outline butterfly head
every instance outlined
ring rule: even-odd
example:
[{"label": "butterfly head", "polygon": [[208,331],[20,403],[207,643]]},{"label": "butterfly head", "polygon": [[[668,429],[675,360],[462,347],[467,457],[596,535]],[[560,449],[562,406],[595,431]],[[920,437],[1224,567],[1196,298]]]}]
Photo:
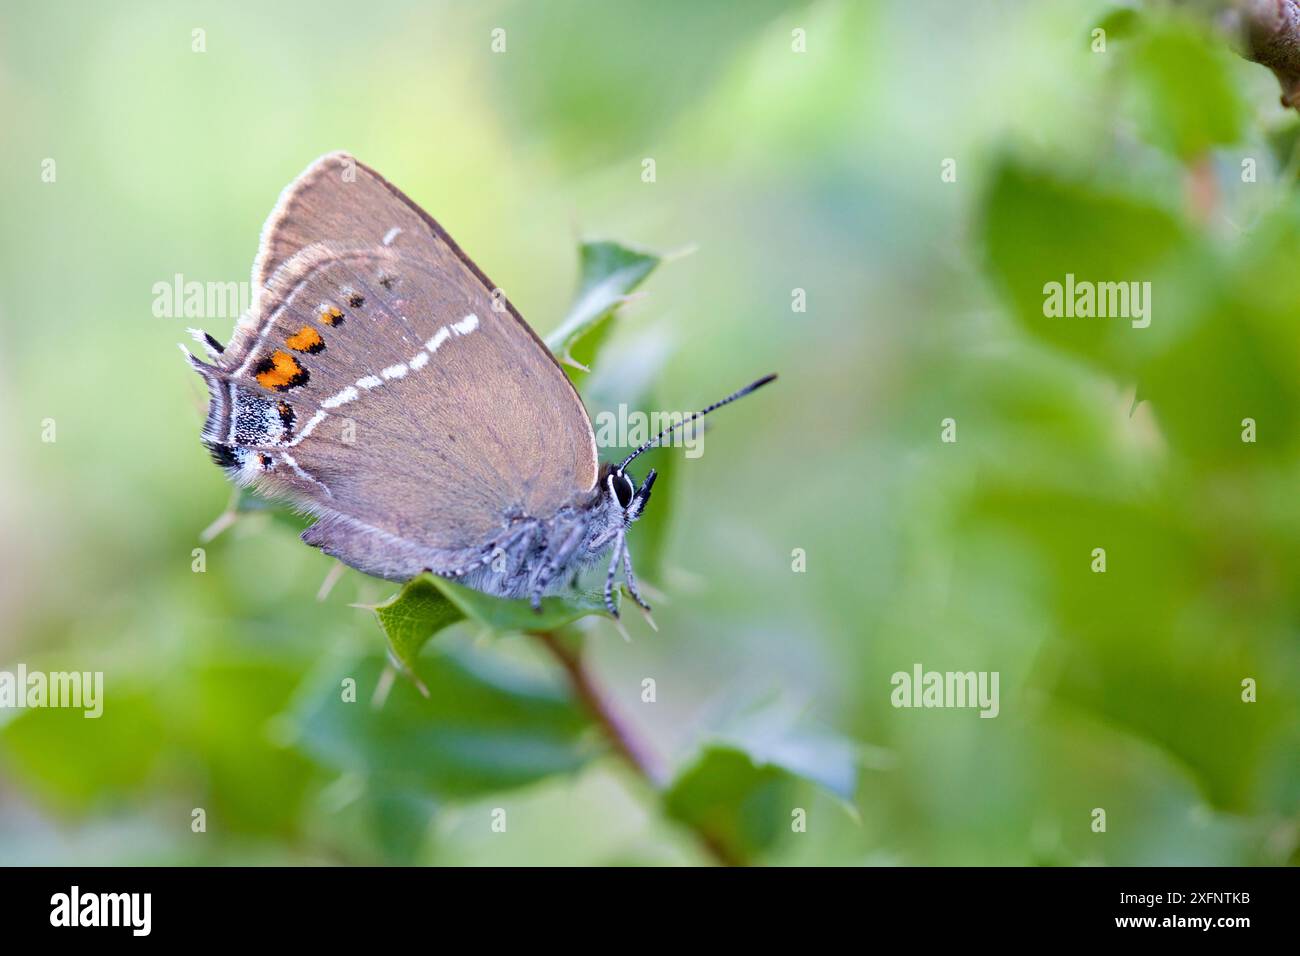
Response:
[{"label": "butterfly head", "polygon": [[640,516],[649,498],[657,473],[652,468],[639,488],[623,467],[613,464],[606,464],[602,470],[601,483],[604,497],[609,507],[616,507],[622,512],[625,523],[630,524]]},{"label": "butterfly head", "polygon": [[770,374],[670,426],[637,448],[618,464],[608,463],[602,467],[598,482],[601,492],[596,500],[615,513],[621,512],[625,527],[636,520],[644,510],[656,478],[655,470],[651,469],[639,488],[627,471],[629,464],[642,454],[659,445],[677,429],[688,423],[694,422],[713,411],[747,395],[774,380],[778,376]]}]

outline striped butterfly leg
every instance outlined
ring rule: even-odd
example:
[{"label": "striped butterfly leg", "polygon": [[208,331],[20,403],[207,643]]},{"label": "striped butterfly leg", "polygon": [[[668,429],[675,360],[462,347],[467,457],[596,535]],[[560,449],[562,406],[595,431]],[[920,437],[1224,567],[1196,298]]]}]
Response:
[{"label": "striped butterfly leg", "polygon": [[583,540],[586,530],[582,523],[577,523],[566,539],[547,559],[536,579],[530,593],[530,602],[535,612],[541,613],[541,597],[557,572],[566,565]]},{"label": "striped butterfly leg", "polygon": [[624,532],[618,532],[607,573],[604,589],[604,603],[611,616],[617,620],[619,616],[619,611],[613,600],[613,593],[616,574],[625,546],[625,536]]},{"label": "striped butterfly leg", "polygon": [[630,548],[624,545],[623,552],[624,577],[628,592],[639,606],[646,612],[651,612],[651,607],[642,597],[639,592],[633,570]]}]

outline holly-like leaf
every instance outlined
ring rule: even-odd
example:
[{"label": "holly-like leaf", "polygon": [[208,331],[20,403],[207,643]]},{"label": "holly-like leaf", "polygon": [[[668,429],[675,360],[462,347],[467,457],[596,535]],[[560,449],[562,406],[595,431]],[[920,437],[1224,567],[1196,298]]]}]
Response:
[{"label": "holly-like leaf", "polygon": [[374,610],[393,657],[409,673],[426,642],[443,629],[463,619],[465,615],[433,582],[432,575],[425,575],[408,582],[402,589]]},{"label": "holly-like leaf", "polygon": [[555,630],[589,615],[608,615],[600,593],[582,591],[560,596],[549,596],[542,599],[540,612],[534,611],[528,600],[495,597],[430,574],[429,579],[467,617],[496,632],[543,632]]},{"label": "holly-like leaf", "polygon": [[649,251],[635,249],[612,241],[590,241],[581,243],[579,284],[574,300],[565,319],[545,340],[549,349],[565,363],[566,371],[576,383],[584,373],[573,366],[573,362],[590,368],[596,354],[608,333],[611,320],[619,305],[662,262],[662,257]]},{"label": "holly-like leaf", "polygon": [[412,669],[421,649],[434,635],[460,620],[469,619],[497,633],[514,631],[533,632],[553,631],[588,615],[608,615],[601,594],[584,592],[543,598],[541,612],[534,611],[529,601],[495,597],[427,573],[409,582],[394,596],[374,610],[395,659],[408,670]]},{"label": "holly-like leaf", "polygon": [[[406,682],[396,682],[380,708],[368,703],[386,665],[383,657],[376,654],[327,667],[300,696],[301,703],[290,718],[295,745],[320,764],[343,773],[358,774],[375,793],[408,788],[432,798],[466,798],[528,784],[550,775],[575,771],[595,752],[587,735],[589,721],[557,673],[539,673],[492,652],[463,646],[419,660],[414,666],[420,681],[428,688],[427,698]],[[356,681],[355,699],[339,691],[347,677]]]}]

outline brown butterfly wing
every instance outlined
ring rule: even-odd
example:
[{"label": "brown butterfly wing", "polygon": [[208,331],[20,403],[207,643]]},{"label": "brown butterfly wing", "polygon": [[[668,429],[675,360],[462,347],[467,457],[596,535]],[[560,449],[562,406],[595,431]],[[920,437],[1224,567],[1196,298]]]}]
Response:
[{"label": "brown butterfly wing", "polygon": [[257,304],[215,367],[198,364],[213,392],[204,438],[237,478],[272,493],[286,494],[324,518],[303,537],[367,572],[402,578],[436,564],[440,555],[483,546],[517,513],[546,518],[589,493],[596,481],[597,463],[593,429],[580,399],[551,353],[504,298],[493,299],[493,285],[431,218],[378,174],[343,153],[320,158],[286,189],[266,226],[253,272]]}]

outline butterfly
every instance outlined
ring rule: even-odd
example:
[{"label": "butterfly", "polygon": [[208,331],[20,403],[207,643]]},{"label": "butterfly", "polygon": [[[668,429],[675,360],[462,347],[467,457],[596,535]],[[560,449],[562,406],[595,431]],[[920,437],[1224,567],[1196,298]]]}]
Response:
[{"label": "butterfly", "polygon": [[617,618],[614,590],[620,564],[628,593],[644,609],[627,543],[627,531],[646,509],[657,474],[651,469],[639,486],[627,470],[634,459],[679,428],[773,380],[772,374],[669,427],[619,462],[600,463],[591,421],[576,390],[552,353],[495,286],[431,216],[376,172],[344,152],[317,159],[285,189],[263,229],[252,273],[253,303],[226,347],[205,331],[190,330],[212,362],[201,361],[182,345],[186,359],[208,385],[209,403],[201,438],[214,460],[235,483],[290,502],[319,519],[302,533],[303,541],[369,575],[400,582],[430,571],[492,595],[527,599],[539,611],[542,597],[571,587],[585,568],[607,559],[603,602]]}]

